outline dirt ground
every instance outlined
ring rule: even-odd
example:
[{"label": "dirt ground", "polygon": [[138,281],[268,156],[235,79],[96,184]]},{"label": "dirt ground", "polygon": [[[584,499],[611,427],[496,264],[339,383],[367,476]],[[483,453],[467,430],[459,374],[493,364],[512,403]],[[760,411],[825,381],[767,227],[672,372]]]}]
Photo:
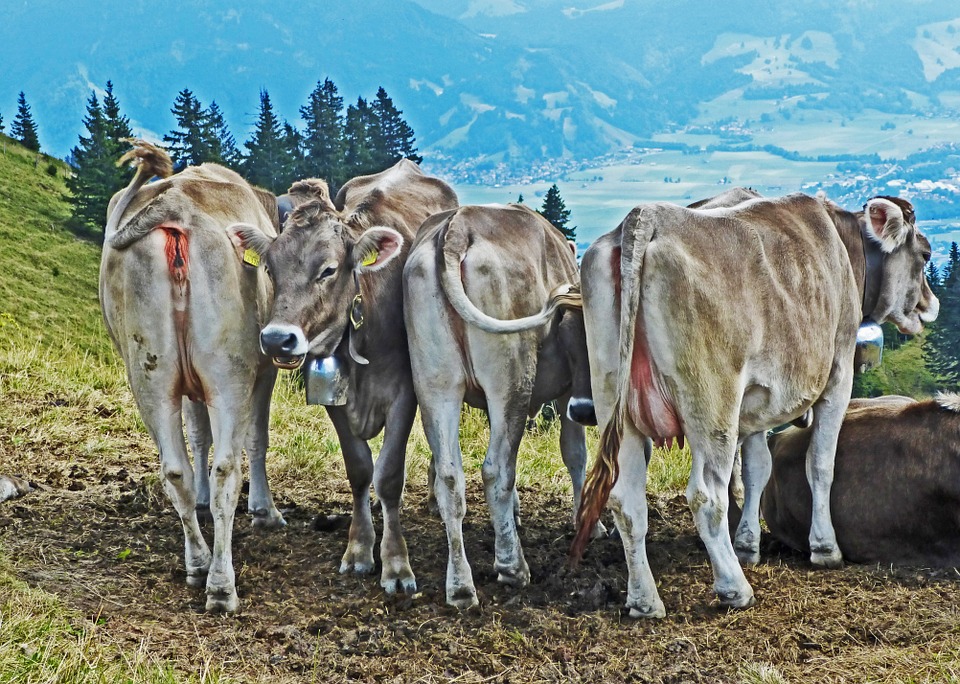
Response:
[{"label": "dirt ground", "polygon": [[960,575],[953,569],[850,567],[835,571],[814,571],[805,558],[765,539],[762,564],[747,571],[759,604],[748,611],[721,610],[712,594],[710,568],[682,496],[651,501],[650,559],[669,616],[660,621],[633,621],[622,612],[627,573],[619,540],[594,540],[581,567],[570,571],[564,563],[571,535],[567,499],[522,489],[522,541],[532,573],[531,585],[519,591],[498,585],[492,570],[492,538],[478,478],[470,478],[465,535],[481,601],[479,609],[461,613],[443,604],[447,544],[441,521],[426,510],[424,486],[410,485],[405,498],[405,530],[420,591],[415,596],[387,597],[380,589],[377,576],[342,576],[336,571],[345,545],[349,495],[341,472],[324,482],[281,483],[274,492],[289,524],[281,532],[253,532],[245,512],[237,516],[234,552],[242,610],[232,617],[205,615],[203,592],[185,586],[180,525],[157,483],[154,456],[137,443],[124,458],[89,457],[48,443],[45,458],[20,459],[9,443],[1,451],[5,470],[25,475],[38,489],[25,497],[0,504],[0,541],[20,578],[58,596],[85,616],[102,634],[132,650],[142,649],[194,676],[212,665],[238,681],[505,682],[576,681],[638,682],[939,681],[958,676]]}]

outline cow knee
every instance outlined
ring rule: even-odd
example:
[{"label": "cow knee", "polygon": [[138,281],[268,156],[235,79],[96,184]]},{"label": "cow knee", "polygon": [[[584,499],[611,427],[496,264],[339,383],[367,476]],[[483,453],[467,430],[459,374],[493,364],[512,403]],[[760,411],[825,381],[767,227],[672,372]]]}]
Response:
[{"label": "cow knee", "polygon": [[223,459],[216,462],[213,467],[213,475],[216,480],[221,482],[231,477],[236,473],[237,467],[235,462],[231,459]]}]

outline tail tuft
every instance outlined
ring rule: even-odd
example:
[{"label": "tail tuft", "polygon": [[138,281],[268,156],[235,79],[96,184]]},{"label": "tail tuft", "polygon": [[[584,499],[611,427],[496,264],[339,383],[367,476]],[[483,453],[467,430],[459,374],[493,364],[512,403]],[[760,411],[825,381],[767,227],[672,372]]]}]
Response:
[{"label": "tail tuft", "polygon": [[172,162],[167,152],[160,147],[141,139],[133,138],[125,138],[121,141],[129,143],[133,146],[117,162],[118,167],[128,165],[138,168],[138,173],[142,172],[148,178],[156,176],[162,178],[169,177],[173,172]]},{"label": "tail tuft", "polygon": [[577,529],[569,553],[569,564],[574,567],[579,563],[593,530],[600,518],[601,513],[619,476],[619,467],[618,456],[622,440],[623,427],[622,413],[619,404],[615,407],[613,417],[604,430],[601,439],[594,465],[583,488],[581,503],[577,516]]}]

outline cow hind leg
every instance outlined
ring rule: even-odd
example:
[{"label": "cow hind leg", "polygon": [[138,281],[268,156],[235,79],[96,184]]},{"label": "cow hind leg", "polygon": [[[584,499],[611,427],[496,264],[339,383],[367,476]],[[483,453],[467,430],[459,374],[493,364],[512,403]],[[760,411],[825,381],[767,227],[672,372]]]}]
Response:
[{"label": "cow hind leg", "polygon": [[[575,527],[586,474],[587,453],[583,426],[562,414],[560,420],[560,446],[561,456],[571,479],[573,494],[572,520]],[[591,535],[595,539],[606,535],[606,528],[599,520]],[[566,397],[560,403],[566,403]]]},{"label": "cow hind leg", "polygon": [[513,401],[501,402],[488,396],[490,423],[490,441],[482,469],[485,492],[495,535],[495,558],[494,569],[500,582],[515,586],[524,586],[529,582],[530,572],[521,547],[517,529],[516,458],[525,427],[526,407],[529,403],[528,397],[521,397]]},{"label": "cow hind leg", "polygon": [[250,485],[248,501],[248,513],[252,515],[252,527],[259,529],[270,530],[284,527],[286,522],[274,502],[267,478],[266,467],[266,454],[269,442],[269,429],[270,401],[276,377],[276,370],[271,368],[262,372],[258,377],[254,386],[252,419],[246,442],[246,450],[249,461],[250,473]]},{"label": "cow hind leg", "polygon": [[663,618],[666,614],[664,604],[659,596],[647,556],[645,542],[648,526],[648,508],[646,496],[647,465],[651,444],[628,420],[624,425],[624,431],[618,458],[620,466],[620,475],[610,494],[610,507],[623,544],[628,570],[627,607],[632,618]]},{"label": "cow hind leg", "polygon": [[[212,560],[206,584],[206,611],[232,613],[239,608],[232,557],[232,537],[235,513],[240,494],[242,454],[244,431],[240,426],[247,423],[232,412],[212,410],[211,420],[214,434],[214,445],[211,474],[211,512],[214,524],[214,542]],[[224,402],[232,407],[236,404]]]},{"label": "cow hind leg", "polygon": [[420,393],[421,417],[425,434],[431,449],[435,473],[433,488],[448,538],[448,560],[446,576],[446,603],[461,609],[467,609],[477,605],[478,600],[470,566],[466,556],[462,528],[466,509],[465,480],[459,440],[461,397],[455,394],[440,396],[440,392]]},{"label": "cow hind leg", "polygon": [[194,402],[184,398],[182,404],[185,426],[193,461],[194,482],[196,491],[196,506],[198,517],[207,521],[211,520],[210,511],[210,492],[208,464],[209,451],[212,445],[212,436],[208,412],[205,404],[201,402]]},{"label": "cow hind leg", "polygon": [[374,469],[374,487],[381,504],[383,519],[383,532],[380,549],[382,570],[380,584],[388,594],[399,592],[414,593],[417,587],[415,576],[410,565],[408,551],[400,521],[400,508],[405,480],[405,455],[408,438],[416,414],[416,403],[412,389],[408,389],[393,405],[387,416],[384,432],[384,441]]},{"label": "cow hind leg", "polygon": [[369,445],[363,440],[353,435],[350,430],[348,418],[344,408],[331,406],[327,410],[338,436],[344,460],[345,467],[353,498],[353,513],[349,530],[347,548],[342,558],[339,570],[341,574],[351,573],[368,574],[374,571],[373,551],[376,539],[370,508],[370,489],[373,479],[374,466]]},{"label": "cow hind leg", "polygon": [[749,436],[744,440],[741,451],[743,482],[743,506],[741,518],[735,534],[734,549],[742,564],[751,565],[758,563],[760,559],[759,549],[761,533],[759,520],[761,495],[771,473],[772,461],[764,431]]},{"label": "cow hind leg", "polygon": [[687,499],[694,516],[697,529],[710,557],[714,578],[714,589],[722,605],[727,607],[742,608],[754,605],[755,601],[753,591],[744,574],[733,548],[728,521],[728,491],[737,445],[736,429],[731,427],[729,431],[702,435],[697,431],[688,431],[687,435],[692,455],[692,468],[687,490]]},{"label": "cow hind leg", "polygon": [[141,398],[138,402],[141,415],[160,452],[160,470],[163,487],[180,518],[185,540],[186,584],[195,587],[204,587],[211,563],[211,554],[200,530],[196,509],[197,498],[193,473],[184,440],[181,407],[180,402],[161,401],[155,402]]}]

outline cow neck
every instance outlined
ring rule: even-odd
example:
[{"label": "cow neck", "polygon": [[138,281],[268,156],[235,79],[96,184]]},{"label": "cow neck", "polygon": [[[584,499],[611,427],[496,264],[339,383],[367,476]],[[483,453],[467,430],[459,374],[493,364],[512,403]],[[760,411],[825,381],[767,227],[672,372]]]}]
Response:
[{"label": "cow neck", "polygon": [[860,214],[843,212],[834,219],[838,234],[845,248],[854,273],[861,301],[862,318],[866,319],[876,307],[882,279],[882,271],[883,255],[878,245],[864,233]]},{"label": "cow neck", "polygon": [[879,244],[874,240],[866,235],[863,223],[858,221],[860,232],[865,263],[865,270],[862,305],[863,318],[868,319],[878,306],[883,275],[882,270],[884,259],[884,254]]}]

